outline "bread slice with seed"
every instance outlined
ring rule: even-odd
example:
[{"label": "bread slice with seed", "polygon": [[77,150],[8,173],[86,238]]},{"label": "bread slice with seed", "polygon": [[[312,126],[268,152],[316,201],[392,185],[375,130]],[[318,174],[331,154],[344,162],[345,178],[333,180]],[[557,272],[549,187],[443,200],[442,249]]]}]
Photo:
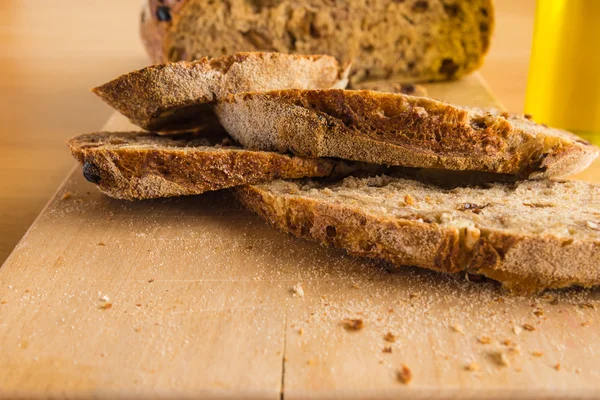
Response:
[{"label": "bread slice with seed", "polygon": [[280,178],[293,178],[328,176],[332,171],[336,162],[324,159],[308,159],[271,152],[245,150],[232,144],[230,139],[219,137],[196,137],[189,135],[161,136],[152,133],[126,132],[112,133],[103,132],[83,135],[73,138],[68,143],[73,155],[83,167],[84,178],[96,185],[101,191],[114,198],[132,200],[198,194],[208,191],[252,183],[257,183]]},{"label": "bread slice with seed", "polygon": [[600,284],[600,187],[585,182],[544,180],[489,184],[485,187],[463,187],[443,188],[403,177],[378,176],[365,178],[349,177],[339,183],[322,185],[311,179],[299,182],[279,181],[235,189],[242,202],[274,226],[300,237],[313,239],[323,244],[342,248],[355,255],[385,260],[397,265],[412,265],[449,273],[462,273],[466,271],[491,278],[514,290],[531,292],[574,285],[589,287]]},{"label": "bread slice with seed", "polygon": [[343,72],[335,58],[325,55],[295,55],[276,53],[238,53],[212,59],[206,58],[191,62],[181,62],[150,66],[124,75],[93,89],[94,93],[131,120],[135,124],[147,130],[154,130],[179,132],[202,125],[211,119],[210,108],[205,104],[228,94],[251,91],[263,91],[293,88],[301,89],[344,88],[347,83],[348,68]]},{"label": "bread slice with seed", "polygon": [[587,142],[568,132],[540,125],[523,116],[511,115],[492,110],[469,109],[424,97],[417,97],[394,93],[330,89],[326,90],[289,90],[231,95],[216,104],[215,110],[222,125],[233,138],[248,148],[292,153],[307,157],[331,157],[382,164],[425,168],[484,171],[534,178],[568,175],[583,170],[597,157],[598,149]]}]

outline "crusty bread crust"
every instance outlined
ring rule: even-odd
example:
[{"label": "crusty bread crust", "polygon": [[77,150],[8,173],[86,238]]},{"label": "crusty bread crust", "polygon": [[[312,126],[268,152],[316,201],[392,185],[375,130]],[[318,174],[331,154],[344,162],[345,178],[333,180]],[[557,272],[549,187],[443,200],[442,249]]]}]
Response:
[{"label": "crusty bread crust", "polygon": [[308,159],[276,153],[246,150],[234,146],[220,138],[201,138],[190,136],[160,136],[151,133],[125,132],[111,133],[103,132],[83,135],[71,139],[68,143],[73,155],[83,167],[83,173],[87,180],[96,184],[101,191],[114,198],[132,200],[199,194],[208,191],[217,190],[252,183],[258,183],[280,178],[293,178],[327,176],[332,172],[335,162],[324,159]]},{"label": "crusty bread crust", "polygon": [[[397,265],[412,265],[449,273],[467,272],[484,275],[499,281],[506,287],[515,291],[532,292],[575,285],[589,287],[600,284],[600,237],[597,208],[600,201],[600,187],[583,182],[527,181],[515,185],[497,183],[481,189],[472,188],[445,190],[407,179],[384,177],[357,179],[351,177],[339,185],[322,186],[311,181],[307,184],[281,181],[236,188],[237,195],[246,206],[274,226],[298,236],[343,249],[354,255],[385,260]],[[540,218],[552,214],[554,222],[562,220],[563,226],[549,226],[538,231],[538,226],[518,220],[522,212],[524,207]],[[456,203],[471,197],[490,200],[490,204]],[[506,209],[511,202],[517,203],[514,217]],[[571,215],[570,205],[583,209],[576,217]],[[549,192],[561,194],[560,198],[547,196]],[[387,186],[391,182],[396,186],[390,190]],[[346,189],[337,192],[340,185]],[[545,221],[538,221],[541,228]]]},{"label": "crusty bread crust", "polygon": [[596,147],[568,132],[542,126],[522,116],[510,115],[493,110],[468,109],[428,98],[409,96],[397,93],[330,89],[326,90],[288,90],[230,95],[217,103],[215,110],[223,127],[239,142],[247,148],[293,153],[305,157],[338,157],[344,159],[382,164],[425,168],[484,171],[515,175],[521,177],[542,178],[573,174],[586,168],[599,154]]},{"label": "crusty bread crust", "polygon": [[341,88],[346,87],[348,68],[342,72],[338,63],[333,57],[322,55],[294,55],[275,53],[239,53],[212,59],[205,58],[192,62],[182,62],[151,66],[121,76],[105,84],[93,89],[94,93],[131,120],[135,124],[147,130],[159,130],[163,133],[168,132],[180,132],[214,121],[214,116],[207,104],[228,94],[250,91],[263,91],[292,88],[304,89]]}]

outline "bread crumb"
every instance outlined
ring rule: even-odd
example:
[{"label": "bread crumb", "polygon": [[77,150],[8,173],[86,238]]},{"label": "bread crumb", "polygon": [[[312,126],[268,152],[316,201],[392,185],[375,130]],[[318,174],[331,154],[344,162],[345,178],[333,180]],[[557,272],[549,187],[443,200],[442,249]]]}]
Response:
[{"label": "bread crumb", "polygon": [[515,345],[513,346],[508,348],[508,352],[512,354],[521,354],[521,347],[519,345]]},{"label": "bread crumb", "polygon": [[586,225],[591,229],[598,230],[600,229],[600,225],[594,222],[590,221],[586,221]]},{"label": "bread crumb", "polygon": [[498,365],[504,367],[508,367],[510,364],[508,359],[505,353],[500,351],[495,352],[489,353],[491,359]]},{"label": "bread crumb", "polygon": [[298,334],[300,335],[303,335],[304,331],[303,328],[301,328],[298,330]]},{"label": "bread crumb", "polygon": [[409,384],[412,380],[412,372],[409,367],[404,364],[403,363],[401,367],[396,373],[396,377],[398,381],[404,384]]},{"label": "bread crumb", "polygon": [[484,344],[490,344],[492,340],[489,336],[482,336],[477,339],[479,343]]},{"label": "bread crumb", "polygon": [[141,328],[137,327],[133,329],[135,330],[134,331],[137,333],[141,332]]},{"label": "bread crumb", "polygon": [[304,297],[305,292],[301,284],[302,283],[298,283],[292,287],[292,291],[294,295],[295,296]]},{"label": "bread crumb", "polygon": [[501,342],[502,345],[507,346],[511,346],[513,343],[510,339],[506,339]]},{"label": "bread crumb", "polygon": [[590,324],[594,321],[590,319],[590,320],[585,321],[581,323],[581,326],[585,327],[590,325]]},{"label": "bread crumb", "polygon": [[363,328],[364,327],[364,323],[362,319],[345,319],[341,321],[341,322],[346,330],[357,331]]},{"label": "bread crumb", "polygon": [[385,346],[382,350],[383,353],[392,353],[392,347],[390,346]]},{"label": "bread crumb", "polygon": [[397,340],[397,336],[390,332],[387,332],[384,336],[384,340],[391,343],[395,343]]},{"label": "bread crumb", "polygon": [[410,194],[406,194],[404,197],[404,203],[407,205],[413,205],[415,201],[415,200]]},{"label": "bread crumb", "polygon": [[533,351],[532,354],[534,357],[538,357],[539,358],[543,356],[543,353],[540,351]]},{"label": "bread crumb", "polygon": [[153,278],[152,278],[148,280],[148,283],[152,283],[156,280]]},{"label": "bread crumb", "polygon": [[540,317],[544,315],[544,314],[543,310],[539,309],[535,310],[534,309],[533,313],[535,316]]},{"label": "bread crumb", "polygon": [[451,328],[452,330],[458,333],[464,334],[464,331],[461,325],[455,324],[451,326]]},{"label": "bread crumb", "polygon": [[479,370],[480,368],[478,364],[474,362],[471,363],[465,366],[465,370],[466,370],[470,372],[474,372]]},{"label": "bread crumb", "polygon": [[9,303],[5,300],[2,300],[1,302],[0,300],[0,304],[5,304]]},{"label": "bread crumb", "polygon": [[112,303],[106,303],[104,304],[99,308],[101,308],[106,310],[112,308]]},{"label": "bread crumb", "polygon": [[582,372],[581,368],[576,368],[575,371],[576,374],[580,374]]},{"label": "bread crumb", "polygon": [[513,326],[513,333],[516,335],[520,335],[522,331],[522,328],[518,326]]},{"label": "bread crumb", "polygon": [[107,295],[103,295],[100,300],[104,301],[105,302],[109,302],[110,300],[109,296]]},{"label": "bread crumb", "polygon": [[560,371],[561,369],[561,365],[562,364],[558,363],[554,365],[554,369],[557,371]]},{"label": "bread crumb", "polygon": [[105,243],[104,242],[100,242],[96,244],[99,246],[105,246]]},{"label": "bread crumb", "polygon": [[527,323],[522,325],[523,329],[524,329],[528,331],[534,331],[537,329],[532,325]]},{"label": "bread crumb", "polygon": [[69,191],[66,192],[62,195],[61,200],[66,200],[71,198],[72,196],[71,192]]}]

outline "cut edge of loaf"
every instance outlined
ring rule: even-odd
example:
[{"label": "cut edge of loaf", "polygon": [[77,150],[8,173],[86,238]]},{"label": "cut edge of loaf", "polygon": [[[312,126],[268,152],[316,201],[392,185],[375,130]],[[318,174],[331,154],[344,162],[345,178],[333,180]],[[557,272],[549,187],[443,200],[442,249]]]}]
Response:
[{"label": "cut edge of loaf", "polygon": [[170,130],[180,133],[191,126],[178,124],[174,128],[168,126],[195,113],[206,114],[203,119],[216,120],[206,104],[231,93],[294,88],[302,89],[345,88],[347,84],[350,65],[340,66],[336,59],[327,55],[309,55],[260,52],[242,52],[215,58],[204,58],[190,62],[185,61],[154,65],[130,72],[92,89],[92,91],[109,105],[127,117],[133,123],[147,130]]},{"label": "cut edge of loaf", "polygon": [[516,175],[520,177],[543,178],[569,175],[585,169],[599,155],[596,147],[569,132],[539,125],[523,116],[457,106],[428,98],[361,90],[330,90],[288,90],[230,95],[216,103],[215,111],[221,124],[232,137],[248,148],[292,153],[307,157],[337,157],[349,160],[391,165],[425,168],[484,171]]},{"label": "cut edge of loaf", "polygon": [[[382,213],[377,214],[341,201],[324,201],[303,195],[299,185],[293,182],[274,181],[268,184],[244,186],[236,189],[237,196],[245,206],[275,227],[299,237],[314,240],[325,246],[332,246],[346,250],[350,254],[358,256],[384,260],[396,265],[412,265],[449,273],[461,273],[466,272],[483,275],[500,282],[506,288],[514,292],[533,293],[547,289],[573,286],[592,287],[600,284],[600,237],[592,240],[562,238],[558,236],[515,232],[482,226],[460,225],[451,226],[417,218],[399,217],[393,218]],[[565,184],[570,182],[530,181],[528,185]],[[552,260],[550,268],[540,267],[541,260]],[[407,205],[415,200],[409,196],[402,199]],[[317,186],[320,190],[328,190],[327,186]],[[524,270],[525,261],[531,268]]]},{"label": "cut edge of loaf", "polygon": [[335,161],[324,159],[308,159],[277,153],[247,150],[232,146],[230,142],[211,141],[205,138],[161,136],[151,133],[129,132],[100,132],[76,136],[67,142],[74,157],[82,167],[84,177],[101,191],[113,198],[129,200],[135,200],[199,194],[204,192],[253,183],[258,183],[280,178],[295,179],[306,177],[328,176],[333,172]]}]

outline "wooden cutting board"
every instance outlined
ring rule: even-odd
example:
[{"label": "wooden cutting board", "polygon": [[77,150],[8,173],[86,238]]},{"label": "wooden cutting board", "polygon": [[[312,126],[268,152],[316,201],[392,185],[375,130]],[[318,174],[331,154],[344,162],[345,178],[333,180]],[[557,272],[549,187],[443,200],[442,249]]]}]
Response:
[{"label": "wooden cutting board", "polygon": [[[516,297],[503,293],[495,283],[469,283],[465,279],[409,268],[391,274],[383,265],[291,237],[272,228],[238,206],[229,192],[209,193],[201,196],[131,203],[109,199],[82,178],[79,168],[74,169],[0,270],[0,397],[22,396],[119,397],[158,397],[347,398],[512,398],[519,399],[600,397],[600,290],[558,290],[534,297]],[[477,74],[461,81],[428,86],[430,96],[466,105],[499,106]],[[365,327],[356,331],[345,330],[341,320],[361,319]],[[106,129],[132,129],[121,116],[108,122]],[[397,378],[404,365],[413,377],[406,384]],[[583,178],[598,180],[597,165]]]}]

